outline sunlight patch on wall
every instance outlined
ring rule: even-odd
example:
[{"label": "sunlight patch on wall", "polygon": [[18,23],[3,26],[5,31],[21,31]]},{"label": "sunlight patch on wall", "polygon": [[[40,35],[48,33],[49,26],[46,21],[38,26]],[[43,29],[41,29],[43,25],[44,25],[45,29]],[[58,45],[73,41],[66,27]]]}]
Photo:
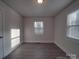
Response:
[{"label": "sunlight patch on wall", "polygon": [[19,43],[20,45],[20,29],[11,29],[11,48],[13,48],[17,46]]}]

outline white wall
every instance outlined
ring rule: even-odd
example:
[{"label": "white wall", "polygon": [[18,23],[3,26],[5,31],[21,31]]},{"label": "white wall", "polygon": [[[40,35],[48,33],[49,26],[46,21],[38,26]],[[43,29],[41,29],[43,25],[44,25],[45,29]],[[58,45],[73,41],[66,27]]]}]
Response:
[{"label": "white wall", "polygon": [[[15,46],[15,48],[11,48],[11,31],[9,30],[14,29],[20,29],[22,35],[22,30],[23,30],[22,27],[23,27],[22,22],[22,17],[12,9],[10,8],[5,4],[0,1],[0,6],[2,7],[3,13],[3,32],[4,40],[3,38],[4,44],[3,43],[4,47],[4,56],[6,56],[16,48]],[[21,42],[23,42],[22,36],[21,37]]]},{"label": "white wall", "polygon": [[[55,43],[60,47],[68,54],[76,54],[77,56],[78,57],[79,57],[79,40],[71,39],[67,38],[66,35],[66,27],[67,23],[66,25],[67,19],[67,15],[72,12],[78,9],[79,9],[79,0],[78,0],[75,2],[70,6],[64,10],[59,14],[55,17]],[[78,58],[78,59],[79,59],[79,58]]]},{"label": "white wall", "polygon": [[[24,42],[33,42],[46,43],[52,43],[54,40],[54,22],[53,17],[25,17],[24,22]],[[43,21],[44,23],[44,33],[41,35],[36,35],[34,31],[34,21]]]}]

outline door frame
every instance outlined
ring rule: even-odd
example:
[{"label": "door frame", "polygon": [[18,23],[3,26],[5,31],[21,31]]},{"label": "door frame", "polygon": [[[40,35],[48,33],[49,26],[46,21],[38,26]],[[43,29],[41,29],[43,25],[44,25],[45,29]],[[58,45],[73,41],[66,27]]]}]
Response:
[{"label": "door frame", "polygon": [[4,27],[3,27],[5,24],[4,20],[5,16],[4,15],[4,11],[3,13],[4,10],[1,4],[0,3],[0,8],[2,20],[2,52],[3,56],[2,54],[2,59],[4,58]]}]

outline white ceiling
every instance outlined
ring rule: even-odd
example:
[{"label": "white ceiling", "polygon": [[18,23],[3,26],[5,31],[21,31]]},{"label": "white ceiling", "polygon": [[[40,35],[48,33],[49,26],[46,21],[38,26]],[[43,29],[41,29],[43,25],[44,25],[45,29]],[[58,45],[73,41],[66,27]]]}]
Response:
[{"label": "white ceiling", "polygon": [[45,4],[40,5],[35,2],[35,0],[1,0],[3,1],[9,5],[11,7],[20,13],[21,15],[26,16],[54,16],[55,15],[61,10],[73,1],[74,0],[45,0],[44,3]]}]

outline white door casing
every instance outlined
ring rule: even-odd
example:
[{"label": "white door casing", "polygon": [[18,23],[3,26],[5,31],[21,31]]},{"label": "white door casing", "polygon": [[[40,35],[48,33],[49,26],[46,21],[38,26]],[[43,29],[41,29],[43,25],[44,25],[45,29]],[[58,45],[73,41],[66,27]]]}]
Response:
[{"label": "white door casing", "polygon": [[2,10],[0,8],[0,59],[2,59],[3,55],[3,23],[2,14]]}]

